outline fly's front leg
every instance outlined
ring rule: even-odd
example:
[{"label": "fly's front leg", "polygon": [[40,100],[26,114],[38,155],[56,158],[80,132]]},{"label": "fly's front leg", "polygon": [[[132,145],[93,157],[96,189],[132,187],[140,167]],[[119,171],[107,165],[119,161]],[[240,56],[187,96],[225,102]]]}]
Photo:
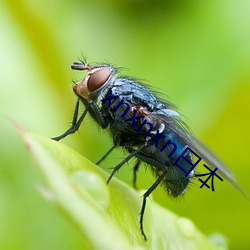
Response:
[{"label": "fly's front leg", "polygon": [[102,128],[104,129],[106,128],[108,124],[106,115],[103,113],[97,104],[97,103],[91,100],[89,102],[90,107],[89,112],[91,115]]},{"label": "fly's front leg", "polygon": [[82,122],[88,111],[88,104],[85,110],[80,117],[78,121],[79,106],[79,98],[76,103],[71,127],[64,133],[62,135],[52,138],[54,140],[58,141],[75,132],[78,130]]},{"label": "fly's front leg", "polygon": [[75,133],[79,128],[87,113],[88,112],[92,115],[95,120],[100,124],[102,128],[106,128],[107,126],[107,121],[106,117],[101,111],[97,104],[93,101],[88,102],[88,103],[86,106],[86,108],[80,117],[78,121],[79,106],[80,102],[80,101],[78,98],[75,108],[72,123],[71,127],[64,133],[61,135],[57,137],[51,138],[54,140],[58,141],[62,139],[70,134]]}]

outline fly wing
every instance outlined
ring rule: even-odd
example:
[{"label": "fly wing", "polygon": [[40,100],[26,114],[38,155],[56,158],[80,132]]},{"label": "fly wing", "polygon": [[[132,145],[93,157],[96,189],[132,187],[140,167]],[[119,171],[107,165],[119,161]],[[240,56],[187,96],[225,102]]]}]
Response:
[{"label": "fly wing", "polygon": [[167,110],[163,110],[150,114],[153,120],[157,120],[162,123],[176,134],[180,141],[182,141],[185,143],[201,157],[211,168],[216,169],[217,167],[219,173],[228,181],[244,196],[248,198],[241,188],[236,184],[236,178],[226,165],[210,150],[206,146],[193,136],[185,123],[181,119],[177,112],[166,109]]},{"label": "fly wing", "polygon": [[190,148],[191,148],[201,157],[202,157],[205,162],[214,169],[217,168],[217,172],[218,172],[238,190],[241,194],[247,198],[249,198],[247,196],[239,186],[237,185],[235,176],[233,174],[225,164],[209,149],[202,143],[200,141],[190,134],[188,135],[189,139],[190,143],[191,141]]}]

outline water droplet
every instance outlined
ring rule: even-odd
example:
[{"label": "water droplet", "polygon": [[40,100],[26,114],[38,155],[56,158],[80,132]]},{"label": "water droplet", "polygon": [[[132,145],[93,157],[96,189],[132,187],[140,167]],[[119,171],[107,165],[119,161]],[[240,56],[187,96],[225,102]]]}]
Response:
[{"label": "water droplet", "polygon": [[177,226],[178,224],[179,228],[184,235],[184,236],[188,238],[192,238],[194,236],[195,232],[195,227],[193,223],[189,219],[185,218],[179,218],[177,221]]},{"label": "water droplet", "polygon": [[99,176],[94,173],[88,171],[78,170],[80,171],[75,171],[72,175],[73,180],[77,185],[77,186],[81,192],[87,192],[94,200],[98,202],[98,204],[105,208],[107,208],[109,204],[110,200],[110,197],[106,182]]}]

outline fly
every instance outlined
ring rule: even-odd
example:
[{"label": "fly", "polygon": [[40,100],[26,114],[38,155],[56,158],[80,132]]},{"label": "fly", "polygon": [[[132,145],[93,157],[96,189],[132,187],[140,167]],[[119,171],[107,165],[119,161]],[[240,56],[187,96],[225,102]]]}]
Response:
[{"label": "fly", "polygon": [[[108,129],[113,139],[113,146],[98,163],[108,156],[114,148],[119,147],[125,148],[128,154],[122,162],[115,167],[107,181],[108,184],[115,173],[127,162],[132,158],[137,158],[134,168],[134,177],[133,182],[135,187],[136,177],[136,173],[142,162],[149,166],[157,178],[150,188],[144,193],[140,217],[140,229],[145,240],[146,240],[146,235],[143,228],[143,219],[147,198],[155,189],[159,184],[163,185],[170,196],[175,197],[183,194],[195,175],[195,170],[186,162],[194,162],[192,152],[185,150],[188,148],[195,151],[201,158],[226,179],[240,192],[245,195],[238,185],[236,184],[234,175],[218,158],[191,134],[182,120],[174,105],[170,102],[160,98],[144,84],[127,77],[118,77],[116,69],[110,65],[107,64],[91,66],[84,62],[74,62],[71,67],[74,70],[80,70],[87,71],[87,75],[73,86],[73,90],[78,98],[76,104],[71,127],[63,134],[52,139],[58,141],[78,130],[88,112],[98,125],[103,129]],[[182,151],[187,152],[179,162],[179,168],[175,164]],[[84,111],[79,117],[79,109],[80,101],[85,107]]]}]

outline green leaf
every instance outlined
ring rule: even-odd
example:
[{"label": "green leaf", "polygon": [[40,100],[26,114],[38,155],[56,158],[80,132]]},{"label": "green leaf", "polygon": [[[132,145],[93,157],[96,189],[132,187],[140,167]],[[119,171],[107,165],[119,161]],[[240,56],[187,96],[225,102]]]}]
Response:
[{"label": "green leaf", "polygon": [[143,193],[135,190],[118,180],[114,176],[109,185],[106,185],[108,174],[85,158],[74,150],[56,141],[23,131],[19,128],[25,143],[30,153],[35,160],[44,177],[46,188],[43,186],[39,186],[39,190],[47,200],[55,205],[59,210],[81,233],[84,239],[85,244],[82,249],[109,249],[107,250],[151,249],[226,249],[225,243],[221,243],[216,245],[200,232],[189,219],[182,218],[158,205],[148,198],[144,220],[144,227],[148,240],[145,242],[139,229],[139,214],[141,207],[142,201],[141,197]]}]

